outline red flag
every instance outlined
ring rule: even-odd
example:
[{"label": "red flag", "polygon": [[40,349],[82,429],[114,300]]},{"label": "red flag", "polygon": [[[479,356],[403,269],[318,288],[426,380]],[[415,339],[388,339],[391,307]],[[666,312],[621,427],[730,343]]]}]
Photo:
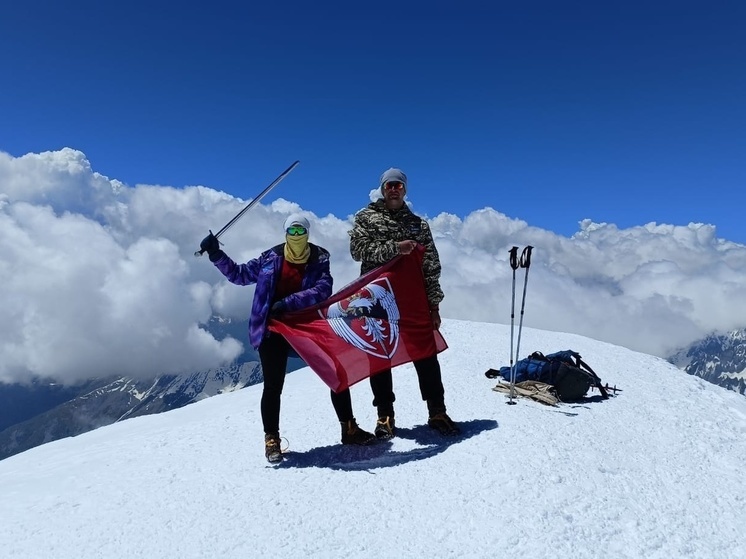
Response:
[{"label": "red flag", "polygon": [[282,334],[302,359],[336,393],[382,370],[431,356],[444,350],[448,347],[442,335],[433,329],[422,270],[424,248],[420,247],[408,255],[401,255],[360,277],[320,304],[268,321],[270,330]]}]

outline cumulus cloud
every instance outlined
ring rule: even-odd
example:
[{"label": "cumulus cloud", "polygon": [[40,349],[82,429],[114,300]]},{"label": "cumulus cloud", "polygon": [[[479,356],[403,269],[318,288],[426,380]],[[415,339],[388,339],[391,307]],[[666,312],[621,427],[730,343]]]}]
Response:
[{"label": "cumulus cloud", "polygon": [[[229,285],[207,259],[192,255],[209,229],[217,230],[245,207],[246,201],[206,187],[128,186],[95,172],[82,152],[65,149],[15,158],[0,151],[0,381],[19,381],[37,374],[65,382],[114,373],[136,376],[195,371],[234,360],[248,341],[228,338],[218,342],[201,326],[214,314],[243,319],[248,316],[254,288]],[[682,226],[648,224],[626,229],[585,219],[570,239],[484,207],[463,218],[444,213],[429,219],[443,263],[442,282],[446,297],[441,310],[444,317],[490,322],[509,323],[513,272],[507,260],[511,246],[535,246],[528,281],[524,325],[542,329],[572,332],[662,356],[710,332],[744,326],[746,311],[746,247],[717,238],[715,227],[705,224]],[[282,240],[282,224],[289,213],[302,212],[312,223],[311,239],[331,251],[336,290],[358,276],[359,266],[349,257],[347,232],[351,226],[351,216],[317,216],[282,198],[270,204],[258,204],[222,238],[226,252],[238,261],[246,261]],[[523,290],[525,270],[516,272],[517,307]],[[530,333],[523,333],[522,348],[532,351]],[[416,199],[408,201],[417,212]]]}]

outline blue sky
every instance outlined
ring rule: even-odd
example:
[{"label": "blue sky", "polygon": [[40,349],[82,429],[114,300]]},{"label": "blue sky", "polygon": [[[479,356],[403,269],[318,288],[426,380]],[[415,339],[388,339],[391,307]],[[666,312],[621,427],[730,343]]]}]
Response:
[{"label": "blue sky", "polygon": [[746,5],[736,2],[630,2],[612,5],[596,2],[462,3],[282,3],[218,2],[185,6],[157,1],[120,4],[37,2],[8,4],[0,21],[0,58],[4,73],[0,90],[0,150],[16,155],[70,147],[84,152],[97,172],[129,184],[203,185],[250,199],[296,159],[302,163],[268,200],[280,195],[321,216],[331,213],[343,218],[364,205],[381,172],[390,166],[401,166],[410,177],[409,194],[417,211],[432,216],[445,211],[462,216],[486,206],[562,235],[572,235],[584,217],[625,228],[654,221],[679,225],[700,221],[717,225],[719,237],[746,244],[746,228],[741,217],[746,183]]}]

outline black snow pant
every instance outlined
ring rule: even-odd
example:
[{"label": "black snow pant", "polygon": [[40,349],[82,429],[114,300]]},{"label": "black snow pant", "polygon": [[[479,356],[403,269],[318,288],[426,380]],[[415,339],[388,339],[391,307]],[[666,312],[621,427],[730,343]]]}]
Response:
[{"label": "black snow pant", "polygon": [[[258,350],[264,378],[263,389],[261,401],[261,415],[265,433],[279,436],[279,423],[281,398],[291,347],[282,335],[270,332],[260,345]],[[330,390],[333,407],[340,422],[345,422],[353,418],[351,399],[349,389],[336,394]]]},{"label": "black snow pant", "polygon": [[[436,354],[430,357],[413,362],[417,374],[421,396],[427,402],[429,417],[446,411],[444,400],[444,388],[442,382],[440,365]],[[370,383],[374,398],[372,403],[377,409],[379,417],[394,416],[393,404],[395,400],[395,395],[393,391],[393,381],[391,369],[386,369],[370,377]]]}]

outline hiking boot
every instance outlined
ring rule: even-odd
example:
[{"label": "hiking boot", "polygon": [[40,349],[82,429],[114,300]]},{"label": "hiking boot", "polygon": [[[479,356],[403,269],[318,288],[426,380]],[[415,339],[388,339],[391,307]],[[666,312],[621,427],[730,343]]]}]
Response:
[{"label": "hiking boot", "polygon": [[372,434],[361,429],[356,422],[354,418],[345,422],[340,422],[342,433],[341,440],[342,444],[362,445],[366,445],[370,444],[376,440],[376,437]]},{"label": "hiking boot", "polygon": [[431,416],[428,420],[428,426],[438,431],[441,435],[448,436],[455,436],[460,433],[460,429],[444,411]]},{"label": "hiking boot", "polygon": [[265,455],[268,461],[269,462],[274,464],[282,462],[283,458],[280,439],[278,434],[269,434],[265,434]]},{"label": "hiking boot", "polygon": [[379,417],[376,424],[375,428],[374,433],[377,439],[385,440],[393,438],[395,435],[395,420],[393,416],[386,416],[384,417]]}]

